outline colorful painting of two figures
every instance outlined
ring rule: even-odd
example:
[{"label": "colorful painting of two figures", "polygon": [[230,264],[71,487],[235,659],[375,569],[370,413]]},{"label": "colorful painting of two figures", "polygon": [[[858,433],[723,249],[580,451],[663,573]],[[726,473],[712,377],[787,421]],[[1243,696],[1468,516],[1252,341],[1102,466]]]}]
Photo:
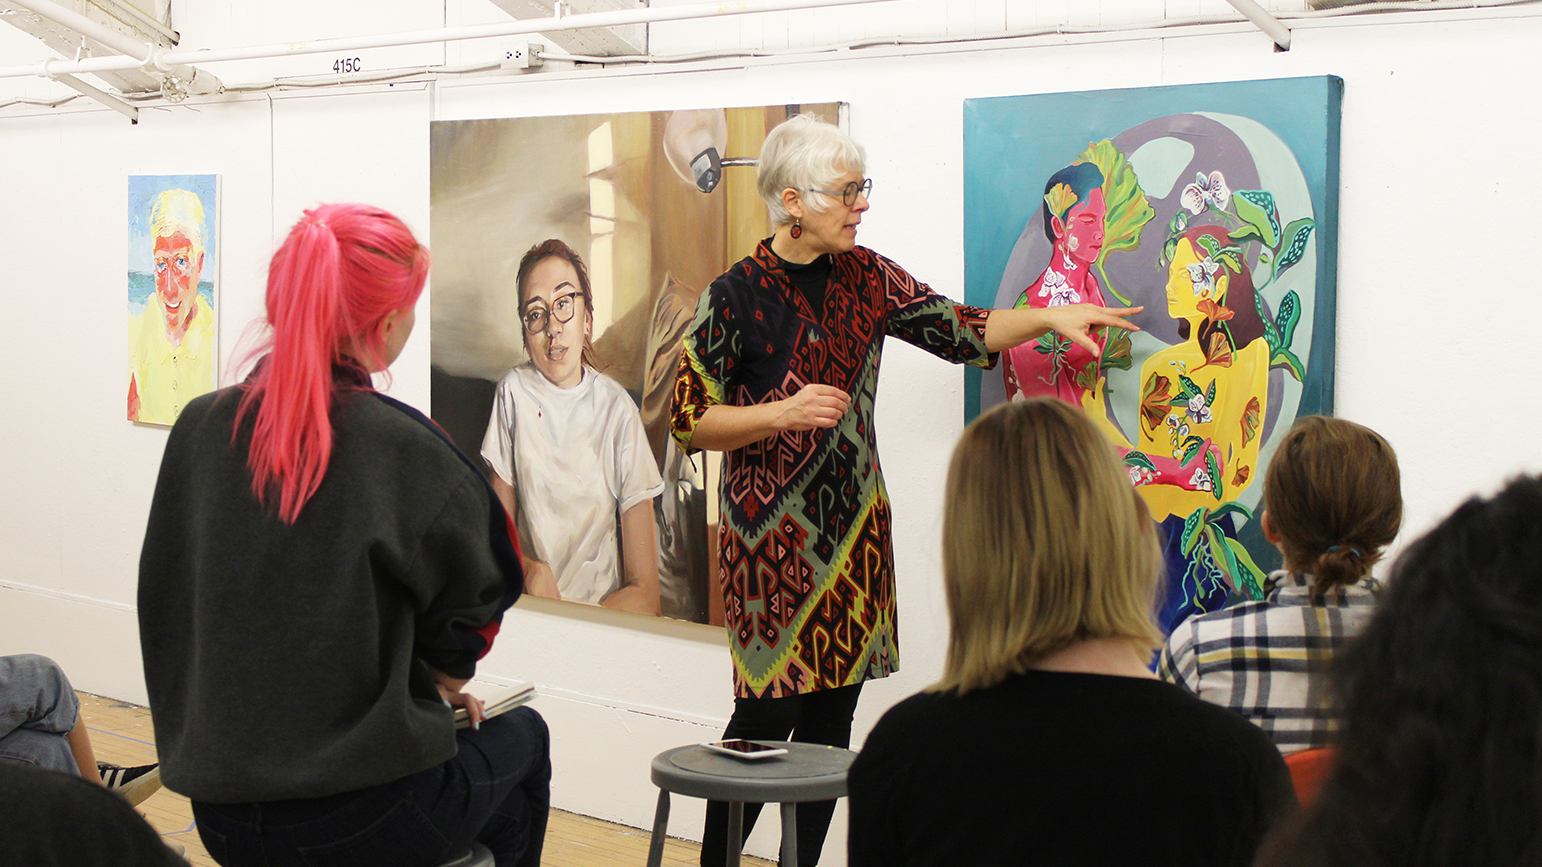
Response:
[{"label": "colorful painting of two figures", "polygon": [[1169,572],[1160,614],[1165,631],[1196,610],[1212,610],[1237,597],[1260,599],[1266,571],[1280,560],[1262,536],[1257,519],[1263,475],[1275,443],[1299,415],[1332,411],[1340,78],[1322,77],[968,100],[965,107],[966,299],[975,305],[1048,307],[1079,302],[1146,308],[1132,319],[1142,331],[1104,333],[1097,356],[1052,334],[1004,353],[997,370],[968,373],[966,416],[1005,400],[1049,394],[1082,407],[1115,444],[1161,531]]}]

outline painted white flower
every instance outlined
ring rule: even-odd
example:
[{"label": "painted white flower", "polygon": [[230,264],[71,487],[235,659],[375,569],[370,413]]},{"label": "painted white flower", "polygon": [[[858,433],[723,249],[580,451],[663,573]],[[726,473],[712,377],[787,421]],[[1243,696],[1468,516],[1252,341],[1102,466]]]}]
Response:
[{"label": "painted white flower", "polygon": [[1202,173],[1197,174],[1195,183],[1187,185],[1180,196],[1181,205],[1191,213],[1197,215],[1204,211],[1208,204],[1213,204],[1217,210],[1226,210],[1231,194],[1220,171],[1214,171],[1207,177]]},{"label": "painted white flower", "polygon": [[1206,491],[1213,491],[1213,483],[1211,478],[1205,468],[1201,467],[1196,470],[1190,481],[1195,490]]},{"label": "painted white flower", "polygon": [[1189,264],[1187,268],[1195,296],[1208,295],[1213,294],[1215,287],[1215,276],[1219,269],[1220,265],[1207,255],[1203,261]]},{"label": "painted white flower", "polygon": [[1210,423],[1212,419],[1212,413],[1203,393],[1197,393],[1190,398],[1187,405],[1187,413],[1190,419],[1199,424]]},{"label": "painted white flower", "polygon": [[1141,467],[1130,465],[1127,468],[1127,473],[1133,485],[1139,485],[1142,481],[1142,474]]},{"label": "painted white flower", "polygon": [[1049,297],[1048,307],[1062,306],[1077,303],[1081,300],[1078,293],[1070,286],[1065,276],[1051,269],[1046,269],[1039,297]]}]

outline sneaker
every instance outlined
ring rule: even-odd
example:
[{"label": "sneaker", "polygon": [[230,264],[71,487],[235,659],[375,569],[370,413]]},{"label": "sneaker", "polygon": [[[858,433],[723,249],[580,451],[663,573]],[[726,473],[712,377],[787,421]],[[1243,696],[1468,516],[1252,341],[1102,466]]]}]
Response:
[{"label": "sneaker", "polygon": [[97,767],[105,787],[123,797],[132,805],[139,805],[162,787],[158,764],[130,767],[123,767],[99,761]]}]

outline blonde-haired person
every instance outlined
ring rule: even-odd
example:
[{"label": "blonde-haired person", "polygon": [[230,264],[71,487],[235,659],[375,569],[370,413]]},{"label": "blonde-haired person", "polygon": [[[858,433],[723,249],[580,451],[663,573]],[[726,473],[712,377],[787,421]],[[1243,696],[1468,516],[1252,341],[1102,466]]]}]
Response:
[{"label": "blonde-haired person", "polygon": [[949,650],[941,681],[890,709],[873,729],[849,774],[851,867],[910,865],[1247,865],[1272,821],[1295,801],[1285,763],[1259,728],[1156,679],[1146,665],[1160,641],[1152,614],[1162,556],[1148,515],[1111,447],[1082,412],[1052,398],[996,406],[967,428],[955,450],[947,479],[943,523],[943,568],[950,623]]},{"label": "blonde-haired person", "polygon": [[1267,539],[1281,551],[1286,569],[1270,574],[1264,599],[1190,617],[1171,634],[1159,664],[1160,675],[1212,703],[1234,709],[1268,732],[1283,754],[1329,745],[1337,720],[1327,711],[1323,677],[1327,661],[1368,623],[1381,587],[1369,572],[1399,531],[1402,515],[1399,466],[1393,449],[1378,433],[1354,422],[1322,416],[1300,417],[1281,441],[1264,477],[1262,529]]},{"label": "blonde-haired person", "polygon": [[[735,708],[723,737],[786,740],[845,747],[863,682],[885,677],[899,668],[890,507],[877,456],[874,405],[883,344],[891,335],[948,361],[990,367],[998,352],[1054,330],[1092,352],[1098,347],[1090,333],[1100,327],[1135,328],[1121,316],[1140,311],[1079,304],[1043,309],[986,310],[962,305],[941,296],[894,262],[855,243],[872,188],[862,147],[831,124],[796,115],[769,132],[758,160],[758,186],[775,232],[703,292],[680,355],[671,423],[680,448],[725,451],[718,553],[734,677]],[[798,809],[798,864],[809,867],[817,862],[834,802],[817,802]],[[723,863],[727,853],[727,808],[718,801],[709,806],[702,851],[704,867]],[[759,806],[744,810],[747,836]]]}]

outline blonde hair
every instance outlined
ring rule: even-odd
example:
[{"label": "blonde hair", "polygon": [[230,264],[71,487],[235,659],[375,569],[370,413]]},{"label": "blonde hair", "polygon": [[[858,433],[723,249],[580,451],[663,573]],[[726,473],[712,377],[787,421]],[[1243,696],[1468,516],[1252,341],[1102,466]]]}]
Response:
[{"label": "blonde hair", "polygon": [[827,206],[820,196],[805,196],[809,190],[826,188],[845,171],[865,174],[865,151],[861,146],[834,125],[810,115],[800,114],[792,117],[775,127],[766,137],[757,164],[758,189],[767,207],[771,224],[779,226],[793,221],[782,202],[782,191],[788,187],[799,191],[804,206],[817,212],[824,212]]},{"label": "blonde hair", "polygon": [[951,633],[944,675],[931,689],[963,692],[988,687],[1031,667],[1037,660],[1082,639],[1123,638],[1144,653],[1157,648],[1162,640],[1154,621],[1155,595],[1163,561],[1150,516],[1111,446],[1082,412],[1057,399],[1043,398],[1001,405],[980,416],[964,433],[954,451],[948,475],[943,517],[943,569]]},{"label": "blonde hair", "polygon": [[151,210],[150,227],[152,239],[169,236],[180,229],[190,241],[194,258],[202,255],[205,249],[204,228],[205,212],[201,201],[197,194],[185,189],[171,189],[162,191],[158,196]]}]

